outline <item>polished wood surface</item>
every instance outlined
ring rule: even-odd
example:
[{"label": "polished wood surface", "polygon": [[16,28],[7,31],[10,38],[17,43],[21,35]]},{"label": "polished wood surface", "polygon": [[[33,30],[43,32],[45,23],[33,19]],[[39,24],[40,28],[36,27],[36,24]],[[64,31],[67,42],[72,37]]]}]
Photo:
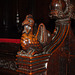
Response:
[{"label": "polished wood surface", "polygon": [[[48,75],[75,75],[75,72],[74,72],[74,64],[75,62],[74,61],[75,61],[75,58],[74,58],[75,57],[75,50],[74,50],[75,48],[74,48],[74,40],[75,38],[74,38],[74,35],[71,33],[75,31],[72,31],[74,29],[74,22],[73,22],[74,20],[73,19],[71,25],[73,28],[72,30],[69,30],[69,32],[66,30],[69,29],[69,26],[67,27],[67,24],[66,24],[66,26],[62,26],[62,25],[60,21],[56,22],[57,24],[56,24],[57,26],[54,27],[54,21],[51,20],[49,20],[49,18],[48,19],[49,7],[48,7],[50,2],[49,0],[43,1],[43,0],[39,1],[39,0],[34,1],[34,0],[29,1],[29,0],[23,0],[18,2],[19,4],[18,6],[20,7],[18,9],[19,9],[19,14],[20,16],[19,17],[20,18],[20,23],[18,24],[15,23],[15,16],[14,15],[16,15],[16,12],[13,12],[14,9],[16,11],[16,8],[13,9],[13,10],[10,7],[8,9],[6,9],[11,4],[12,8],[16,6],[16,1],[18,1],[18,0],[16,0],[15,1],[13,0],[13,2],[12,1],[9,1],[7,0],[7,2],[4,3],[5,6],[4,6],[5,9],[7,10],[3,10],[4,13],[8,12],[7,13],[10,13],[10,8],[12,11],[11,11],[11,14],[8,14],[9,15],[5,14],[5,18],[2,18],[2,14],[0,14],[1,16],[0,18],[1,20],[0,20],[0,24],[2,24],[0,25],[0,28],[1,29],[0,32],[2,32],[0,33],[1,35],[0,35],[0,37],[4,38],[3,37],[7,37],[7,38],[20,38],[20,36],[18,35],[18,32],[16,32],[18,30],[17,27],[19,28],[19,26],[21,26],[22,21],[24,20],[26,15],[30,14],[31,13],[33,15],[35,22],[37,22],[37,25],[39,25],[42,21],[44,24],[42,24],[43,27],[44,28],[44,24],[44,23],[47,29],[49,29],[49,31],[54,31],[54,34],[53,33],[51,38],[52,40],[52,37],[56,36],[56,38],[54,38],[54,40],[57,40],[53,42],[53,44],[58,43],[52,47],[52,43],[51,42],[49,46],[52,47],[51,51],[49,50],[51,54],[50,55],[49,63],[48,63],[48,72],[47,73],[48,73]],[[6,73],[7,75],[17,75],[18,73],[16,72],[16,70],[13,71],[13,67],[12,64],[16,65],[14,64],[14,60],[16,63],[17,60],[15,56],[16,56],[16,53],[18,52],[18,50],[20,51],[20,49],[22,49],[22,48],[20,48],[20,45],[17,44],[17,40],[15,44],[14,41],[11,40],[10,41],[9,40],[5,42],[2,42],[0,43],[0,51],[2,52],[0,53],[0,67],[1,67],[0,72],[1,75],[5,75]],[[37,57],[31,57],[32,59],[35,59],[34,61],[32,60],[32,61],[29,61],[33,63],[34,62],[40,61],[41,62],[42,60],[45,60],[45,58],[41,58],[41,59],[36,60]],[[64,30],[64,27],[65,27],[65,32],[63,33],[62,37],[64,37],[65,34],[65,40],[62,38],[59,40],[60,36],[63,30]],[[57,47],[58,45],[60,45],[60,41],[62,41],[62,43],[60,47]],[[70,23],[70,21],[66,21],[67,22],[63,21],[63,23]],[[37,68],[41,67],[41,66],[45,66],[40,64],[41,66],[37,66]],[[7,18],[7,16],[10,16],[10,15],[12,16],[13,15],[14,17],[9,17]],[[56,33],[58,29],[59,28],[59,31],[57,35]],[[24,62],[26,61],[26,62],[29,62],[28,60],[24,60]],[[61,25],[60,27],[58,27],[58,24],[60,24]],[[39,58],[41,57],[44,56],[43,54],[42,56],[38,56]],[[3,8],[1,3],[1,7],[2,7],[1,9]],[[49,24],[49,21],[51,21],[51,23]],[[64,8],[61,9],[64,11]],[[2,22],[3,19],[6,19]],[[3,23],[6,21],[6,24]],[[38,29],[41,29],[39,28],[37,29],[35,26],[36,29],[35,30],[37,29],[38,30]],[[34,70],[36,67],[33,67]],[[58,40],[59,40],[59,42],[57,43]],[[72,16],[72,18],[75,18]],[[37,30],[35,34],[37,33]],[[34,46],[34,43],[32,44]],[[62,4],[65,3],[63,2]],[[7,2],[9,2],[8,4]],[[19,29],[20,31],[21,29]],[[3,32],[3,34],[1,34]],[[33,33],[32,35],[34,35]],[[40,38],[39,36],[38,38]],[[63,40],[65,41],[63,42]],[[47,56],[46,54],[45,56]],[[4,68],[6,68],[5,70]],[[9,69],[11,69],[10,71]],[[63,0],[60,0],[63,1]],[[1,2],[2,3],[3,1]],[[55,27],[55,30],[54,30]],[[73,2],[74,3],[74,1]],[[45,9],[47,9],[45,10]],[[28,10],[26,11],[26,10]],[[12,13],[14,13],[12,14]],[[17,25],[17,27],[16,26]],[[39,26],[39,27],[41,27]],[[27,29],[25,28],[25,29]],[[39,35],[37,34],[37,35]],[[24,35],[24,36],[26,36]],[[68,35],[66,36],[66,35]],[[71,36],[71,38],[70,37]],[[30,38],[28,37],[28,38]],[[46,51],[48,51],[46,50]],[[33,54],[33,55],[35,55]],[[11,63],[11,62],[13,62]],[[2,67],[4,67],[2,68]],[[4,72],[6,72],[4,73]],[[72,0],[71,0],[72,1]],[[11,2],[12,2],[12,3]],[[59,2],[58,2],[59,3]],[[15,4],[15,5],[14,4]],[[65,6],[65,5],[64,5]],[[41,6],[41,7],[40,6]],[[6,7],[6,8],[5,7]],[[24,10],[23,10],[24,9]],[[1,10],[2,11],[2,10]],[[1,13],[1,12],[0,13]],[[53,12],[54,13],[54,12]],[[52,13],[51,13],[52,14]],[[58,15],[58,14],[57,15]],[[63,14],[62,15],[63,15]],[[13,23],[14,22],[14,23]],[[48,27],[48,28],[47,27]],[[57,28],[58,27],[58,28]],[[50,29],[49,29],[50,28]],[[51,30],[50,30],[51,29]],[[53,30],[52,29],[53,29]],[[34,30],[33,30],[34,31]],[[69,33],[69,34],[68,34]],[[10,34],[10,35],[9,34]],[[44,37],[43,37],[44,38]],[[12,42],[11,41],[12,41]],[[13,43],[12,43],[13,42]],[[50,46],[51,45],[51,46]],[[26,51],[26,50],[25,50]],[[29,57],[28,58],[29,58]],[[46,57],[47,58],[47,57]],[[12,58],[12,59],[11,59]],[[15,60],[16,59],[16,60]],[[8,64],[9,64],[9,65]],[[8,67],[8,68],[7,68]],[[39,71],[40,72],[40,71]],[[44,74],[44,73],[43,74]],[[22,75],[22,74],[21,75]]]},{"label": "polished wood surface", "polygon": [[[55,25],[56,23],[55,29],[53,34],[49,34],[45,28],[44,24],[43,23],[38,26],[38,29],[36,34],[34,36],[33,31],[33,29],[34,21],[32,17],[32,15],[27,15],[25,20],[24,20],[22,24],[24,27],[24,29],[22,33],[21,44],[22,48],[19,52],[18,50],[16,57],[17,57],[16,61],[17,59],[17,63],[15,63],[19,66],[16,71],[21,73],[31,75],[35,75],[37,74],[37,75],[41,74],[43,75],[42,72],[48,70],[50,70],[46,67],[51,63],[49,63],[49,59],[47,57],[47,61],[46,59],[44,60],[43,58],[43,60],[41,59],[45,56],[43,55],[50,54],[49,57],[57,51],[59,50],[60,47],[60,52],[58,52],[60,55],[60,53],[62,49],[62,45],[64,42],[64,41],[68,35],[70,27],[70,18],[74,18],[72,16],[73,11],[72,13],[72,7],[71,7],[72,5],[70,4],[70,0],[64,1],[66,0],[52,0],[52,3],[50,15],[51,18],[55,18],[56,20]],[[61,54],[62,57],[60,58],[64,59],[62,58],[63,56],[64,58],[65,56],[64,60],[68,61],[65,59],[66,58],[68,58],[69,54],[69,52],[68,50],[68,54],[64,53],[66,55],[62,56]],[[39,69],[38,67],[39,63],[40,65],[43,64],[45,65],[41,67],[39,65]],[[51,41],[45,41],[48,39],[48,40],[51,38],[52,38]],[[65,7],[66,6],[65,10],[64,8],[63,10],[63,6]],[[37,57],[39,56],[41,55],[41,57],[39,58]],[[33,68],[33,66],[36,66],[36,68]],[[47,73],[44,73],[44,75],[47,75]],[[48,36],[49,38],[49,39],[47,38],[46,37]],[[36,61],[36,59],[39,59],[39,60]],[[51,35],[49,37],[48,34]],[[67,63],[66,61],[66,65],[67,67]],[[35,41],[33,40],[38,39]],[[63,73],[66,74],[66,73],[67,72]],[[46,34],[47,34],[48,35],[44,35]],[[26,67],[28,66],[29,68]],[[35,43],[36,41],[36,45]],[[36,73],[40,73],[38,74]],[[30,37],[31,36],[33,37]],[[32,61],[33,60],[35,61]],[[42,61],[39,61],[40,60]],[[64,64],[65,66],[65,63]],[[66,67],[65,68],[66,70]]]}]

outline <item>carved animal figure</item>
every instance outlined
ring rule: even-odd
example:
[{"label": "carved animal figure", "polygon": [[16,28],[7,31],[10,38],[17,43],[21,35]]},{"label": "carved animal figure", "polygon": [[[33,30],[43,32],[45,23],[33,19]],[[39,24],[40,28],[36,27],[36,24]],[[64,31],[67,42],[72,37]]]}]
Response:
[{"label": "carved animal figure", "polygon": [[[33,31],[34,21],[32,15],[27,15],[25,20],[23,21],[22,26],[24,26],[24,29],[22,33],[21,42],[22,49],[26,51],[27,52],[31,52],[31,50],[34,52],[37,51],[35,52],[39,52],[43,51],[43,46],[44,46],[50,42],[52,40],[47,38],[50,38],[51,36],[50,32],[46,30],[45,25],[42,23],[40,24],[38,28],[37,33],[36,35],[33,35]],[[34,54],[34,53],[33,53],[33,54]]]}]

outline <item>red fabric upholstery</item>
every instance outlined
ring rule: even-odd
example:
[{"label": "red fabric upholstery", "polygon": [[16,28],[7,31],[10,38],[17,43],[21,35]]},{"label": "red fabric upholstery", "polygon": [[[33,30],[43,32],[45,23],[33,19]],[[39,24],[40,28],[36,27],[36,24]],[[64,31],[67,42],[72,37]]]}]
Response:
[{"label": "red fabric upholstery", "polygon": [[0,43],[18,43],[19,44],[20,43],[20,39],[12,39],[4,38],[0,38]]}]

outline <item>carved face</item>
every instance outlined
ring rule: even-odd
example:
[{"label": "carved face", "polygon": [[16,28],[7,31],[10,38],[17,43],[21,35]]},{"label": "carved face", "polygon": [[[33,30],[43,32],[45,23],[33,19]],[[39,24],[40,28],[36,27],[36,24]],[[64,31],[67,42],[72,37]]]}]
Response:
[{"label": "carved face", "polygon": [[28,33],[33,31],[33,29],[34,21],[31,15],[27,15],[25,20],[23,21],[22,26],[24,26],[24,29],[23,34],[25,31],[26,34],[30,34]]},{"label": "carved face", "polygon": [[52,0],[51,7],[50,6],[51,12],[50,14],[54,17],[60,18],[64,17],[64,12],[66,8],[66,4],[64,0]]},{"label": "carved face", "polygon": [[33,18],[26,17],[26,19],[22,22],[22,26],[27,25],[33,26],[34,25],[34,21]]}]

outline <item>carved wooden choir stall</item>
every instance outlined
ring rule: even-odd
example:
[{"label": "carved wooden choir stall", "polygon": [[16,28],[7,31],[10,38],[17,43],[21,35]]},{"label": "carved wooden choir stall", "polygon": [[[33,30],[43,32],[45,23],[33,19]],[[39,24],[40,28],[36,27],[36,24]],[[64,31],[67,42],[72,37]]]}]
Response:
[{"label": "carved wooden choir stall", "polygon": [[51,7],[50,5],[51,10],[50,15],[51,18],[55,18],[56,20],[55,24],[56,24],[54,31],[54,33],[52,34],[48,31],[43,23],[41,23],[38,27],[36,35],[33,34],[33,27],[35,20],[34,22],[33,16],[29,14],[30,15],[27,15],[25,20],[23,21],[22,26],[24,26],[24,29],[22,33],[21,40],[21,45],[22,49],[18,51],[16,57],[17,57],[16,61],[17,61],[16,63],[18,66],[17,70],[15,71],[19,72],[19,75],[25,75],[23,74],[28,75],[48,75],[47,70],[49,70],[48,67],[49,59],[52,54],[60,48],[63,43],[69,32],[70,26],[70,22],[71,24],[70,18],[73,18],[72,5],[71,5],[69,0],[52,0]]},{"label": "carved wooden choir stall", "polygon": [[[70,0],[52,0],[52,1],[49,7],[50,9],[49,17],[54,20],[55,20],[55,28],[53,32],[54,33],[52,33],[46,29],[46,25],[43,23],[41,23],[39,24],[37,29],[36,30],[34,26],[35,24],[35,20],[33,16],[33,15],[30,14],[26,16],[25,20],[22,23],[23,30],[22,32],[21,39],[13,40],[12,39],[12,43],[0,43],[0,50],[4,49],[3,51],[5,52],[1,53],[0,54],[0,75],[5,75],[6,72],[7,74],[8,75],[72,75],[70,74],[71,52],[70,53],[71,49],[74,46],[70,44],[73,42],[70,42],[74,36],[72,38],[72,31],[70,26],[71,24],[71,18],[74,19],[75,19],[75,16],[73,10],[73,6],[70,2]],[[8,47],[7,51],[3,48],[7,48],[8,45]],[[6,41],[3,38],[4,42]],[[10,42],[10,38],[8,41]],[[14,44],[14,40],[16,41]],[[74,71],[74,69],[71,70]],[[12,52],[13,54],[10,53]],[[35,35],[34,33],[35,31]]]}]

